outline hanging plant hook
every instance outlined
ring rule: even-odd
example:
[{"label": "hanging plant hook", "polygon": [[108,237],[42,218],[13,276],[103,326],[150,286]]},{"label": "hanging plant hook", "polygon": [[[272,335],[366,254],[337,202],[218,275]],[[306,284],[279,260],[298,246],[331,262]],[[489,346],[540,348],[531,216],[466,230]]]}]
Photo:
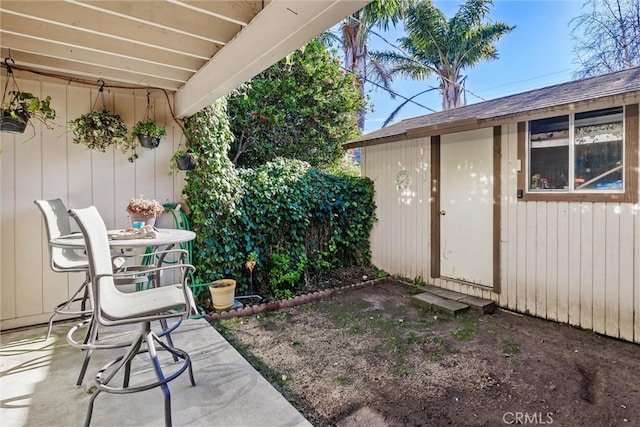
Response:
[{"label": "hanging plant hook", "polygon": [[105,83],[103,79],[100,79],[96,81],[101,84],[98,90],[98,98],[97,96],[92,107],[92,111],[94,111],[97,103],[99,99],[102,101],[102,111],[105,112],[107,111],[106,104],[104,97],[104,89]]},{"label": "hanging plant hook", "polygon": [[9,84],[11,81],[14,86],[16,91],[19,91],[18,85],[14,75],[13,70],[9,62],[9,61],[15,64],[15,60],[10,56],[4,59],[4,62],[7,69],[7,76],[0,106],[4,106],[6,97],[8,93]]},{"label": "hanging plant hook", "polygon": [[9,74],[13,74],[13,70],[12,69],[10,64],[9,66],[9,61],[10,61],[14,64],[15,64],[15,60],[11,57],[8,57],[4,59],[4,62],[7,69],[7,73]]},{"label": "hanging plant hook", "polygon": [[147,102],[145,114],[145,122],[149,123],[150,122],[155,122],[155,112],[152,107],[150,100],[150,95],[151,93],[149,89],[147,91]]}]

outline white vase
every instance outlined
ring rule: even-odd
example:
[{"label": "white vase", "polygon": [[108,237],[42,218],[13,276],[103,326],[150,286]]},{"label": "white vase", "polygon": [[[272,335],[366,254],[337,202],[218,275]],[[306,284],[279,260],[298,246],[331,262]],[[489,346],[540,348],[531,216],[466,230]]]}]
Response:
[{"label": "white vase", "polygon": [[144,222],[146,226],[147,225],[154,226],[156,221],[156,216],[150,216],[142,214],[136,213],[129,213],[130,218],[132,227],[135,222]]}]

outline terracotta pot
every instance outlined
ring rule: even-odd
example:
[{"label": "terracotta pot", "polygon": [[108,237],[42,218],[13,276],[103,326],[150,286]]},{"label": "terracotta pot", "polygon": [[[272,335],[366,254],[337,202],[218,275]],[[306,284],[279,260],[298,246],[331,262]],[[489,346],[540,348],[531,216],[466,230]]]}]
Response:
[{"label": "terracotta pot", "polygon": [[211,297],[214,309],[219,310],[225,310],[231,308],[234,303],[236,281],[232,279],[223,279],[212,282],[208,287]]}]

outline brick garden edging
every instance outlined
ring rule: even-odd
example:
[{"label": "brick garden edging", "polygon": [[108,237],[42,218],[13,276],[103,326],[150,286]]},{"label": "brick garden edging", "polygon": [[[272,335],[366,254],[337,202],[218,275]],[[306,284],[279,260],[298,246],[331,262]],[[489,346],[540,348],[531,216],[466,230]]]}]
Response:
[{"label": "brick garden edging", "polygon": [[251,315],[260,313],[264,311],[275,311],[284,308],[294,307],[332,295],[332,294],[341,292],[345,290],[358,288],[369,285],[373,285],[387,278],[387,277],[373,279],[337,288],[327,289],[321,291],[317,291],[284,300],[277,300],[250,306],[246,306],[241,308],[211,313],[206,313],[203,317],[208,321]]}]

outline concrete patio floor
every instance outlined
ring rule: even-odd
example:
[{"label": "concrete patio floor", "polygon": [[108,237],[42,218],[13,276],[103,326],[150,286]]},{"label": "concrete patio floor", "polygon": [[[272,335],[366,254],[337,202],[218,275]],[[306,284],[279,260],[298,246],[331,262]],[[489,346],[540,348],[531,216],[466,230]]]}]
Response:
[{"label": "concrete patio floor", "polygon": [[[204,319],[190,320],[184,322],[172,335],[175,346],[189,352],[192,360],[196,386],[191,386],[186,372],[170,383],[173,426],[307,426],[312,425],[293,407],[212,327]],[[51,339],[44,341],[46,326],[5,332],[0,335],[0,390],[1,396],[0,423],[3,427],[16,426],[76,426],[83,425],[90,397],[84,387],[76,387],[75,383],[84,352],[68,345],[65,336],[74,321],[55,324]],[[102,393],[96,399],[91,426],[163,426],[163,395],[159,387],[143,392],[125,395]],[[124,349],[94,351],[84,382],[85,386],[93,380],[97,370],[122,353]],[[135,329],[109,328],[101,332],[101,341],[126,339],[134,334]],[[139,369],[133,368],[132,382],[145,376],[153,377],[153,371],[141,354]],[[172,363],[167,353],[163,351],[160,355],[167,372],[171,371]]]}]

